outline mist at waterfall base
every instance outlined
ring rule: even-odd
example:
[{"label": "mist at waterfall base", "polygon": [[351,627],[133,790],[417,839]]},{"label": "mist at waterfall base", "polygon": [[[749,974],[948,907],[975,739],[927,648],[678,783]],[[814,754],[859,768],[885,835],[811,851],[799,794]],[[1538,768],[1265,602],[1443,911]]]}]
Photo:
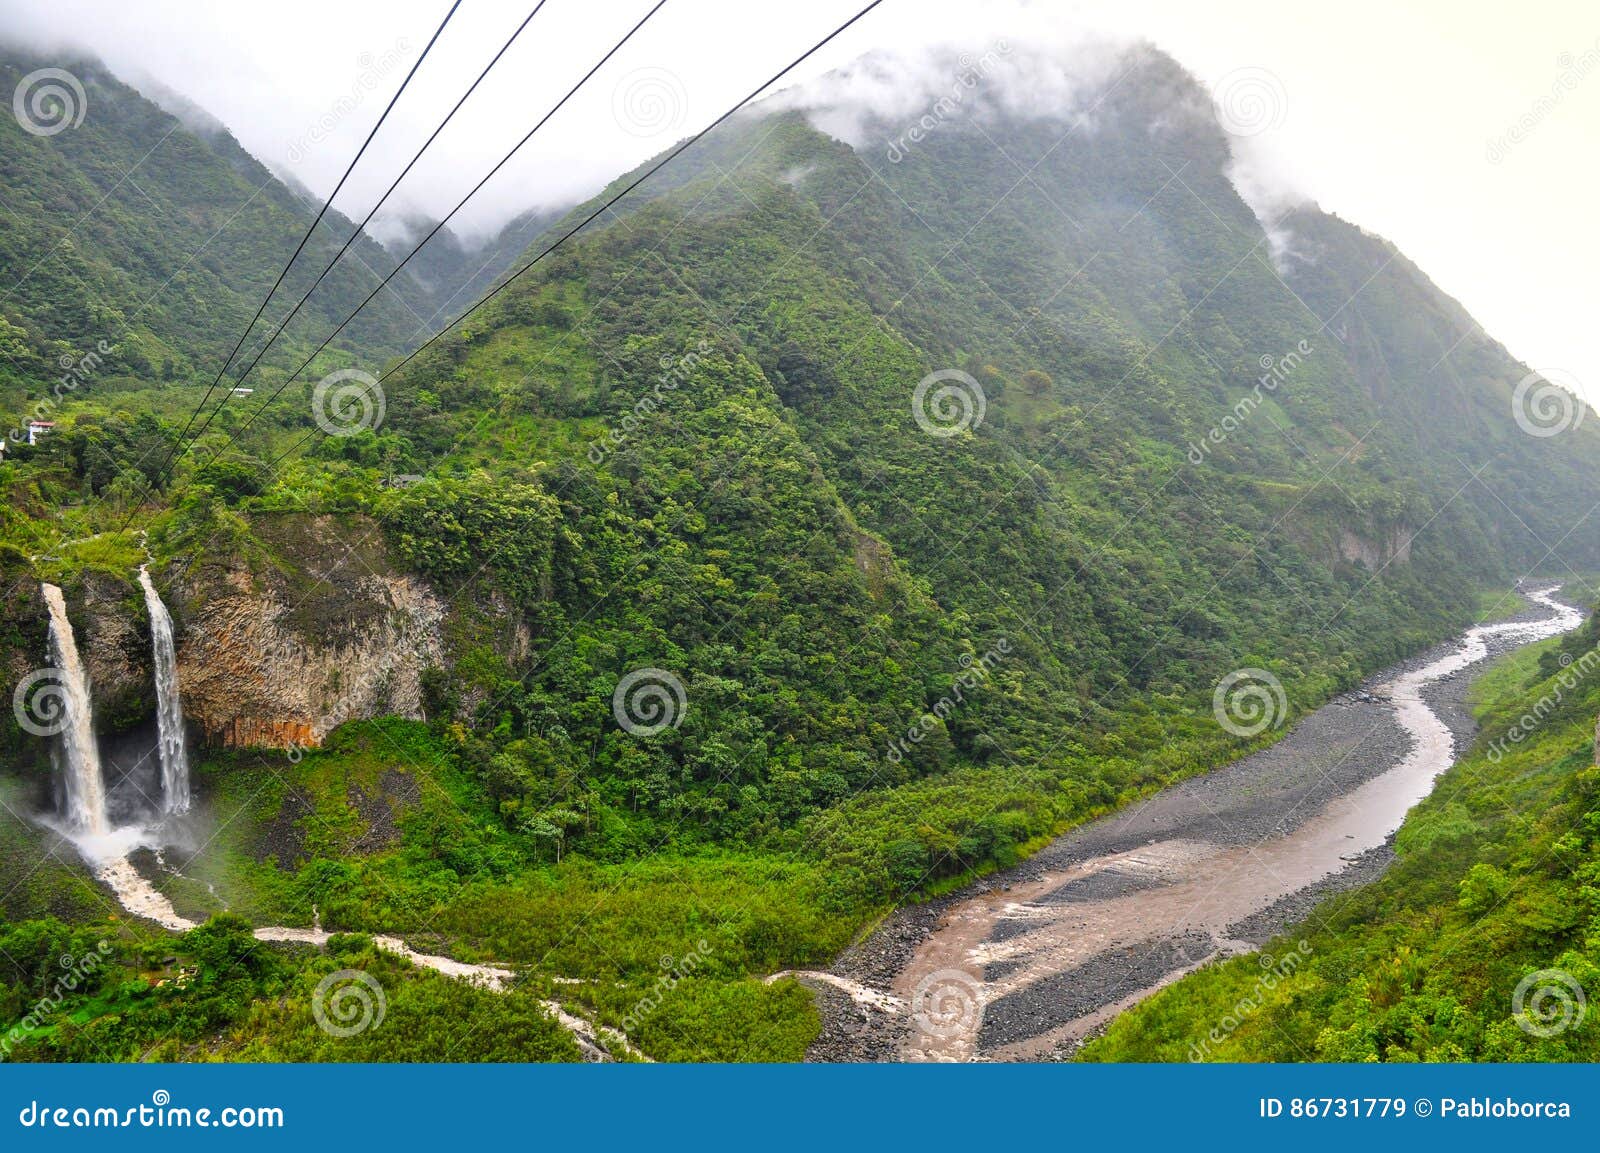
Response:
[{"label": "mist at waterfall base", "polygon": [[186,814],[190,807],[189,767],[175,664],[171,620],[144,568],[138,573],[149,613],[152,638],[152,666],[157,702],[155,718],[113,737],[101,738],[94,731],[92,689],[81,661],[61,590],[47,583],[41,588],[50,612],[50,658],[59,675],[60,732],[51,738],[52,812],[43,822],[72,841],[84,858],[97,865],[140,849],[192,848],[196,840]]}]

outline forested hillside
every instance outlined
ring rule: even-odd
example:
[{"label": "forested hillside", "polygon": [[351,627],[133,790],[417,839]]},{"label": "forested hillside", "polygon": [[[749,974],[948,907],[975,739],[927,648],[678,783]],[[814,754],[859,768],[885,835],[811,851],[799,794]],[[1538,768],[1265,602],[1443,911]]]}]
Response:
[{"label": "forested hillside", "polygon": [[[363,704],[326,718],[293,699],[252,732],[317,732],[304,749],[212,740],[199,775],[203,836],[161,884],[188,917],[229,910],[251,921],[401,934],[524,970],[513,1000],[407,977],[408,1006],[459,1003],[486,1022],[556,993],[664,1058],[793,1059],[816,1028],[805,992],[757,975],[826,960],[879,911],[1020,855],[1043,837],[1248,749],[1212,716],[1213,689],[1233,669],[1265,669],[1301,710],[1470,620],[1483,591],[1529,572],[1600,567],[1596,534],[1572,529],[1600,498],[1600,421],[1531,436],[1516,416],[1512,390],[1528,374],[1389,244],[1308,205],[1272,223],[1275,242],[1227,178],[1228,144],[1198,86],[1164,55],[1140,47],[1119,61],[1123,73],[1058,108],[1017,108],[997,73],[897,160],[884,153],[906,126],[867,120],[849,143],[818,129],[810,96],[751,108],[683,156],[624,213],[607,215],[383,383],[382,420],[320,436],[311,378],[294,387],[235,443],[225,420],[153,495],[140,482],[152,445],[167,448],[305,210],[276,185],[197,259],[188,241],[223,224],[259,168],[229,143],[187,142],[150,173],[145,204],[118,193],[5,310],[18,332],[17,409],[38,398],[59,340],[74,355],[106,327],[87,302],[106,295],[131,328],[116,378],[73,390],[53,435],[0,464],[8,670],[20,676],[43,652],[37,579],[61,582],[93,650],[117,612],[147,630],[132,574],[146,553],[176,609],[180,668],[206,637],[243,666],[281,660],[216,606],[257,595],[310,649],[376,630],[407,576],[426,586],[427,665],[405,717]],[[229,920],[190,934],[182,948],[228,989],[200,983],[194,1016],[108,985],[34,1056],[316,1055],[304,1001],[326,957],[219,962],[250,942]],[[9,283],[103,192],[86,156],[138,158],[172,123],[146,110],[44,141],[0,125],[0,197],[31,220],[0,259]],[[101,923],[103,899],[65,856],[4,882],[7,916]],[[9,727],[11,808],[41,809],[49,793],[43,744]],[[125,979],[176,947],[124,922],[115,927]],[[411,321],[387,309],[346,352],[396,352]],[[352,270],[302,323],[319,340],[363,284]],[[637,1007],[670,958],[706,958],[642,1021]],[[557,1037],[516,1052],[490,1027],[464,1056],[571,1056]],[[6,948],[50,949],[69,928],[43,921],[14,928]],[[7,855],[32,864],[49,838],[18,818]],[[172,275],[184,294],[136,314],[139,290]],[[144,720],[132,707],[100,718],[109,740]],[[339,1056],[414,1056],[379,1039]]]},{"label": "forested hillside", "polygon": [[[0,233],[0,265],[9,273],[0,305],[0,395],[7,407],[20,406],[19,388],[95,378],[98,386],[209,383],[320,206],[288,186],[239,145],[226,128],[170,92],[158,93],[183,119],[143,97],[92,60],[70,61],[83,99],[66,90],[68,118],[85,113],[75,127],[38,136],[13,115],[0,119],[0,199],[6,227]],[[332,349],[376,361],[418,343],[471,301],[517,251],[467,252],[448,230],[441,232],[336,341]],[[267,380],[281,379],[396,266],[396,258],[364,234],[333,270],[266,359]],[[235,376],[356,227],[336,208],[327,214],[237,363]],[[0,43],[0,86],[12,92],[34,71],[60,66],[61,61]],[[535,214],[505,238],[526,245]],[[25,94],[50,90],[47,78],[23,89]]]}]

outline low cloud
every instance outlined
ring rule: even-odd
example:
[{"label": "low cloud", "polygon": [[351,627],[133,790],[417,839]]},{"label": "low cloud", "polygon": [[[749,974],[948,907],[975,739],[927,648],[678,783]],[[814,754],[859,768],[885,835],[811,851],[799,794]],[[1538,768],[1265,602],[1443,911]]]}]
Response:
[{"label": "low cloud", "polygon": [[[0,0],[5,38],[50,55],[91,55],[195,129],[213,132],[226,125],[244,147],[293,186],[324,196],[435,27],[440,14],[429,0],[395,0],[379,21],[359,10],[319,7],[314,38],[288,28],[295,21],[247,9],[196,6],[183,0],[151,0],[136,13],[114,0],[59,0],[47,8],[20,0]],[[880,8],[799,72],[802,82],[767,99],[768,108],[805,107],[819,128],[864,150],[885,148],[930,116],[1023,116],[1078,122],[1080,133],[1096,131],[1095,102],[1150,45],[1125,31],[1108,31],[1051,3],[998,0]],[[450,225],[465,243],[485,239],[521,212],[575,202],[698,127],[770,69],[767,56],[785,60],[840,17],[833,12],[755,16],[738,5],[724,13],[712,2],[711,12],[655,22],[601,74]],[[607,12],[604,19],[554,5],[540,15],[375,221],[374,232],[391,241],[408,234],[415,219],[442,216],[533,119],[577,77],[564,74],[601,53],[644,10]],[[517,22],[518,13],[488,8],[458,14],[340,198],[340,208],[359,217]],[[1266,225],[1301,200],[1259,144],[1229,138],[1235,154],[1228,174]],[[643,73],[662,77],[671,96],[668,130],[647,136],[615,107],[623,85]],[[710,19],[730,37],[753,37],[738,67],[730,66],[725,44],[700,34]],[[1274,257],[1286,260],[1293,246],[1282,230],[1272,230]],[[1174,105],[1175,120],[1197,111]]]},{"label": "low cloud", "polygon": [[[981,125],[1007,115],[1078,123],[1080,131],[1092,134],[1097,128],[1096,109],[1105,94],[1125,80],[1131,85],[1149,82],[1134,75],[1140,61],[1159,51],[1147,41],[1038,17],[1031,8],[1016,8],[1007,19],[986,19],[981,32],[940,36],[924,44],[877,50],[803,85],[784,90],[765,103],[769,109],[804,109],[818,128],[864,152],[887,153],[892,161],[906,145],[905,136],[930,135],[946,122],[972,118]],[[1310,255],[1297,245],[1292,226],[1293,210],[1313,203],[1277,145],[1290,98],[1274,75],[1261,69],[1240,69],[1206,85],[1203,80],[1166,87],[1170,101],[1148,125],[1152,136],[1219,130],[1229,149],[1223,171],[1263,227],[1273,263],[1283,274]]]},{"label": "low cloud", "polygon": [[765,103],[772,109],[803,108],[820,130],[866,151],[893,143],[893,131],[928,116],[985,119],[1004,115],[1067,121],[1088,117],[1084,126],[1092,130],[1091,107],[1096,97],[1127,67],[1129,53],[1140,48],[1136,41],[1109,39],[1084,29],[1069,30],[1058,22],[1046,29],[1011,26],[995,20],[982,35],[940,37],[921,44],[876,50],[805,84],[782,91]]}]

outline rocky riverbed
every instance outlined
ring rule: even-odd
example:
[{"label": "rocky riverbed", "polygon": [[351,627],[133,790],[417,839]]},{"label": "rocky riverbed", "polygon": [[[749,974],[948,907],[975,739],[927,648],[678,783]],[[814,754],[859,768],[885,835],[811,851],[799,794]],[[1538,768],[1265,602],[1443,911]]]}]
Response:
[{"label": "rocky riverbed", "polygon": [[1519,615],[1439,646],[1383,673],[1305,717],[1277,744],[1066,834],[1017,867],[934,901],[898,910],[835,961],[830,974],[897,997],[901,1009],[880,1007],[813,980],[825,1028],[807,1056],[819,1061],[1023,1059],[1061,1059],[1129,1005],[1215,957],[1252,950],[1308,918],[1327,898],[1381,876],[1393,858],[1392,835],[1404,814],[1471,740],[1476,726],[1465,704],[1466,691],[1487,658],[1579,624],[1581,615],[1541,589]]}]

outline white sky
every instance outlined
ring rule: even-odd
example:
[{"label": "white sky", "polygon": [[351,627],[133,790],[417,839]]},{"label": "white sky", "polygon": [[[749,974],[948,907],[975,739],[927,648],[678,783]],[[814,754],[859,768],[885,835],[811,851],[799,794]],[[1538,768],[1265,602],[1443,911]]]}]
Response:
[{"label": "white sky", "polygon": [[[1600,314],[1600,232],[1594,208],[1600,179],[1600,4],[1590,0],[1527,0],[1513,7],[1495,0],[1342,0],[1338,4],[1255,0],[967,0],[888,0],[799,73],[802,79],[876,48],[960,39],[975,43],[1042,35],[1058,41],[1083,27],[1152,39],[1208,84],[1241,66],[1271,70],[1288,98],[1280,126],[1255,141],[1278,177],[1345,218],[1388,237],[1533,368],[1564,370],[1600,403],[1600,351],[1588,337]],[[0,0],[0,35],[83,46],[130,80],[145,72],[189,96],[226,123],[253,154],[325,195],[446,10],[447,0],[278,0],[266,5],[183,0]],[[657,16],[457,219],[464,234],[483,233],[525,207],[574,199],[695,130],[856,10],[866,0],[670,0]],[[405,207],[442,215],[650,5],[649,0],[551,0],[410,177]],[[340,198],[339,207],[357,220],[528,10],[534,0],[466,0]],[[662,99],[660,120],[642,124],[617,112],[627,93]],[[354,90],[360,105],[322,134],[314,126]],[[1491,142],[1528,117],[1532,129],[1491,161]]]}]

